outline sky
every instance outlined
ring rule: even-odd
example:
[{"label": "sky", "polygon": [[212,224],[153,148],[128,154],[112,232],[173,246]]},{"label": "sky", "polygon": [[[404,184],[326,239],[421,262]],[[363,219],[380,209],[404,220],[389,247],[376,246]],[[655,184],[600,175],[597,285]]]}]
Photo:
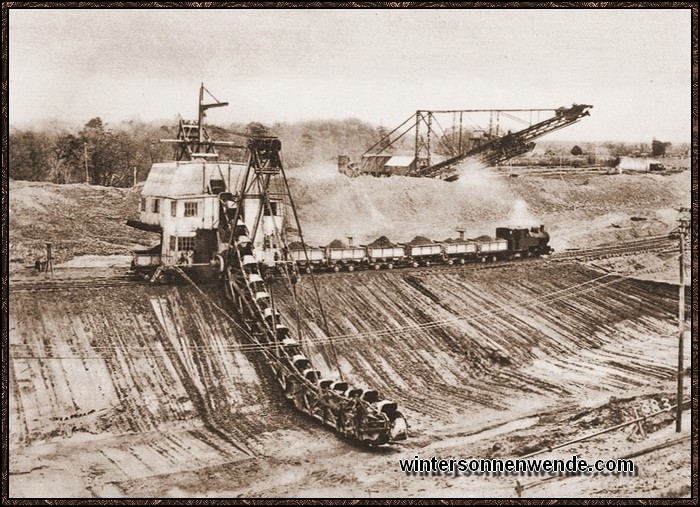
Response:
[{"label": "sky", "polygon": [[195,118],[200,82],[220,101],[229,101],[229,107],[209,110],[207,122],[217,124],[355,118],[393,128],[418,109],[553,108],[579,103],[592,104],[591,116],[572,126],[544,137],[553,140],[649,142],[653,138],[674,142],[691,142],[691,9],[343,9],[339,10],[257,9],[15,9],[9,9],[9,124],[26,127],[56,118],[80,126],[97,115],[110,124],[130,119],[159,122],[177,117]]}]

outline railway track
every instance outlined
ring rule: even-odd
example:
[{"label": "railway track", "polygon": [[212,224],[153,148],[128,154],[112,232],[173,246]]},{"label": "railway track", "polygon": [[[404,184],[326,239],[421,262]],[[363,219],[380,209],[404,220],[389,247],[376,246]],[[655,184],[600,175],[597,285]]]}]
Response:
[{"label": "railway track", "polygon": [[[556,252],[547,257],[513,259],[482,263],[468,263],[463,265],[456,263],[452,266],[444,264],[418,267],[395,268],[403,274],[438,274],[446,270],[463,269],[472,270],[497,269],[510,266],[537,263],[545,261],[586,261],[646,253],[669,251],[674,248],[675,241],[665,236],[659,236],[622,243],[615,245],[560,252]],[[148,285],[147,281],[129,274],[110,277],[94,277],[59,279],[25,280],[10,280],[10,287],[13,290],[32,291],[36,290],[51,291],[129,286]],[[376,270],[367,269],[350,272],[329,272],[321,271],[313,273],[318,276],[368,276]]]},{"label": "railway track", "polygon": [[641,253],[645,253],[665,251],[674,248],[675,241],[665,236],[659,236],[657,237],[647,238],[614,245],[597,247],[571,251],[567,251],[556,253],[551,256],[551,260],[557,261],[564,260],[592,260],[630,255]]},{"label": "railway track", "polygon": [[[394,269],[405,274],[434,274],[456,269],[471,270],[497,269],[517,265],[537,263],[545,261],[587,261],[645,253],[662,252],[675,249],[675,241],[665,236],[657,236],[613,245],[574,250],[554,253],[545,257],[536,257],[501,260],[494,262],[473,262],[465,264],[456,263],[452,265],[442,264],[434,264],[428,267],[402,267]],[[314,272],[315,275],[330,276],[362,276],[375,271],[371,269],[364,269],[351,272],[343,271],[339,272],[325,271]]]},{"label": "railway track", "polygon": [[[651,414],[645,415],[623,423],[610,427],[587,436],[582,437],[566,442],[546,448],[524,456],[519,456],[513,459],[528,459],[547,452],[551,453],[555,449],[567,448],[573,445],[607,433],[613,432],[647,420],[668,412],[674,411],[677,405],[673,405]],[[680,445],[686,445],[690,443],[691,438],[689,434],[678,435],[653,444],[616,457],[615,460],[628,460],[649,454],[655,454],[668,448]],[[516,492],[520,498],[524,490],[536,488],[554,480],[558,481],[580,477],[580,474],[573,474],[563,473],[561,474],[552,474],[547,477],[523,482],[517,481],[516,486]],[[682,406],[690,405],[690,400],[687,399],[682,402]]]},{"label": "railway track", "polygon": [[119,275],[111,277],[93,277],[62,279],[24,280],[10,280],[10,289],[16,291],[57,291],[75,289],[85,289],[128,286],[135,286],[149,284],[145,280],[134,277],[130,275]]}]

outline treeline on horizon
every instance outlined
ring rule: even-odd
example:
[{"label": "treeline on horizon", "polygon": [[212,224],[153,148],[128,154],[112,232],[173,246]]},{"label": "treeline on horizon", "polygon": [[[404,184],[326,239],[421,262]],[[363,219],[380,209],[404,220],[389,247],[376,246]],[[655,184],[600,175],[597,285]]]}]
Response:
[{"label": "treeline on horizon", "polygon": [[[128,187],[145,180],[152,163],[175,160],[175,147],[160,140],[177,138],[177,124],[161,125],[131,119],[114,125],[104,123],[98,116],[90,120],[79,130],[51,124],[33,128],[10,128],[9,143],[9,177],[16,180],[44,181],[62,184],[87,182],[94,185]],[[226,127],[207,125],[208,132],[214,140],[235,140],[244,145],[245,140],[235,136],[237,132],[249,135],[269,134],[281,137],[284,166],[289,169],[320,163],[336,163],[338,155],[347,155],[355,161],[371,146],[380,141],[388,130],[383,126],[375,126],[357,119],[319,120],[265,125],[255,122],[245,124],[232,124]],[[590,159],[594,150],[612,158],[643,153],[655,156],[662,156],[671,149],[671,144],[654,140],[650,143],[584,143],[574,146]],[[245,161],[245,150],[219,149],[221,160]],[[548,143],[550,153],[557,153],[571,150],[574,143]],[[403,139],[398,149],[412,150],[408,136]],[[673,152],[687,150],[687,146],[673,146]]]},{"label": "treeline on horizon", "polygon": [[[161,139],[173,139],[177,138],[178,124],[162,125],[132,120],[113,125],[105,123],[96,116],[77,131],[54,125],[32,128],[11,128],[9,138],[9,177],[16,180],[47,181],[61,184],[85,182],[95,185],[126,187],[145,180],[152,163],[175,160],[175,148],[173,144],[161,143]],[[255,135],[262,133],[280,136],[285,167],[294,168],[318,162],[334,162],[341,153],[356,159],[382,136],[383,129],[356,119],[297,122],[292,124],[278,123],[268,126],[255,122],[246,125],[232,124],[225,128],[213,125],[206,125],[210,137],[215,140],[232,140],[245,145],[245,139],[235,134]],[[244,150],[219,148],[220,160],[245,161]]]}]

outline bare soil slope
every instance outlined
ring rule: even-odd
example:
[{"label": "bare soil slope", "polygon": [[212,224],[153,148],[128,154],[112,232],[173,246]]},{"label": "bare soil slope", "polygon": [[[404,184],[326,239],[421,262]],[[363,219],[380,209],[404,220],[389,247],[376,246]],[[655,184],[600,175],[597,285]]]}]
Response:
[{"label": "bare soil slope", "polygon": [[[391,399],[400,400],[418,434],[434,434],[434,428],[462,424],[464,416],[497,417],[499,411],[513,411],[570,398],[579,404],[597,391],[607,396],[660,385],[674,378],[675,341],[668,339],[674,334],[677,291],[674,287],[604,275],[574,264],[541,264],[536,267],[516,265],[499,269],[446,269],[421,274],[419,270],[407,275],[399,271],[316,277],[324,307],[328,314],[332,343],[327,339],[314,300],[310,278],[304,278],[297,290],[308,303],[302,311],[302,335],[323,373],[333,374],[336,354],[344,377],[362,386],[372,386]],[[280,298],[289,323],[295,327],[298,318],[291,297]]]},{"label": "bare soil slope", "polygon": [[138,217],[141,184],[132,189],[94,186],[83,184],[59,185],[41,182],[9,181],[9,230],[10,234],[9,261],[28,264],[45,253],[45,242],[49,241],[53,243],[55,258],[59,261],[82,255],[102,255],[129,254],[132,249],[159,242],[156,235],[134,229],[126,225],[126,219]]},{"label": "bare soil slope", "polygon": [[[547,442],[556,442],[621,422],[619,412],[601,412],[598,418],[582,416],[616,396],[672,394],[675,355],[673,287],[603,275],[574,264],[555,263],[533,270],[525,265],[491,269],[452,268],[425,272],[370,272],[317,277],[334,341],[328,342],[318,310],[311,301],[311,278],[303,278],[298,289],[306,303],[301,316],[305,348],[324,374],[334,375],[338,363],[346,379],[356,385],[375,388],[398,403],[411,424],[411,439],[395,448],[371,452],[351,445],[289,408],[256,352],[244,352],[235,326],[210,303],[223,304],[215,290],[206,298],[189,286],[15,292],[11,302],[10,494],[21,496],[375,496],[512,496],[512,482],[400,479],[397,460],[420,454],[460,457],[510,456]],[[281,286],[274,290],[287,324],[295,328],[296,307]],[[667,489],[681,480],[686,461],[681,461]],[[572,492],[584,495],[595,483],[578,482]],[[590,453],[609,458],[613,451],[593,447]],[[654,492],[648,475],[635,484]],[[579,422],[558,427],[564,414]],[[623,420],[633,414],[625,404]]]},{"label": "bare soil slope", "polygon": [[[279,407],[277,390],[258,369],[255,354],[244,355],[235,325],[191,287],[141,287],[136,288],[88,289],[13,292],[10,303],[10,392],[11,494],[36,496],[80,496],[103,493],[103,488],[112,483],[161,474],[168,474],[250,458],[266,451],[259,438],[269,432],[285,429],[294,433],[303,432],[303,426],[288,422]],[[68,483],[55,482],[56,469],[72,470]]]},{"label": "bare soil slope", "polygon": [[[677,215],[673,208],[690,205],[690,171],[665,175],[651,174],[596,175],[575,173],[557,177],[537,175],[510,178],[500,170],[471,168],[456,182],[403,177],[381,178],[364,177],[351,179],[339,174],[331,165],[289,171],[290,183],[307,241],[311,244],[327,244],[343,235],[353,236],[356,243],[368,243],[383,235],[395,242],[407,241],[419,234],[437,240],[458,236],[455,229],[466,228],[468,238],[494,233],[495,227],[507,224],[546,225],[552,234],[554,248],[580,247],[664,233],[672,228]],[[157,244],[158,236],[127,227],[125,220],[138,217],[140,185],[132,189],[10,181],[10,259],[22,263],[31,263],[44,252],[44,241],[53,241],[58,260],[81,255],[128,254],[134,247]],[[632,217],[645,218],[632,222]]]},{"label": "bare soil slope", "polygon": [[[403,177],[375,178],[368,176],[352,179],[333,172],[332,167],[317,167],[313,169],[290,171],[290,182],[307,240],[310,244],[325,244],[343,235],[354,236],[356,243],[368,243],[383,235],[394,241],[408,241],[418,234],[437,240],[458,236],[455,229],[466,229],[466,235],[473,238],[485,234],[493,235],[496,227],[509,224],[530,226],[545,224],[551,233],[553,246],[559,250],[571,247],[582,247],[666,233],[673,227],[677,214],[674,208],[690,205],[690,171],[665,175],[651,174],[627,174],[615,175],[576,173],[557,176],[525,175],[510,179],[506,173],[492,169],[471,168],[456,182]],[[632,221],[632,216],[644,219]]]},{"label": "bare soil slope", "polygon": [[[208,301],[225,306],[216,288],[206,298],[189,286],[135,286],[31,292],[10,289],[10,495],[30,497],[87,496],[366,497],[370,496],[467,497],[514,497],[514,482],[401,477],[396,459],[435,455],[455,458],[517,455],[631,419],[642,404],[673,397],[676,356],[675,287],[619,277],[571,263],[541,263],[490,269],[459,268],[327,275],[316,277],[328,317],[332,346],[312,296],[311,277],[302,278],[297,288],[302,297],[301,334],[315,364],[328,376],[340,371],[351,383],[376,388],[399,404],[411,423],[411,439],[392,449],[372,453],[349,444],[289,408],[257,354],[240,350],[245,342],[229,319]],[[307,241],[320,245],[350,234],[360,244],[384,235],[393,241],[407,241],[418,235],[436,239],[455,237],[457,228],[466,228],[468,237],[490,234],[501,224],[547,224],[555,249],[587,246],[668,232],[674,225],[676,207],[690,203],[690,175],[586,175],[506,177],[498,172],[474,172],[457,183],[406,178],[347,178],[327,169],[289,172]],[[158,238],[126,227],[125,220],[137,216],[139,191],[85,186],[10,182],[10,257],[14,265],[31,264],[43,251],[44,241],[54,241],[59,262],[81,255],[127,254],[134,246],[152,244]],[[642,457],[643,473],[624,482],[574,480],[533,485],[530,496],[631,496],[688,495],[690,464],[689,445]],[[599,458],[616,457],[650,443],[629,442],[622,430],[572,449]],[[673,257],[605,263],[607,268],[665,270]],[[289,327],[296,328],[297,307],[281,285],[275,293]],[[651,442],[667,439],[668,418],[649,430]]]}]

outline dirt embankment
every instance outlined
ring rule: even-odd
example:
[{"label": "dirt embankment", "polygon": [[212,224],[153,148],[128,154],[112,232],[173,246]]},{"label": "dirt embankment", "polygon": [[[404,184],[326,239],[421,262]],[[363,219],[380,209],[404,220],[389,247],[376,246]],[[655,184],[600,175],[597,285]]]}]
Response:
[{"label": "dirt embankment", "polygon": [[[430,274],[391,272],[316,277],[333,339],[332,344],[326,337],[318,308],[314,308],[310,278],[304,278],[297,290],[309,304],[301,313],[303,335],[323,373],[335,373],[335,353],[345,378],[362,385],[375,387],[390,399],[398,400],[411,417],[415,432],[428,436],[435,424],[448,427],[477,410],[482,418],[504,410],[515,410],[529,398],[578,399],[595,391],[614,393],[655,385],[673,378],[675,343],[667,338],[675,332],[676,293],[673,288],[601,274],[574,264],[539,264],[538,268],[516,266],[493,270],[446,270]],[[296,308],[284,297],[284,311],[291,326],[296,326]]]},{"label": "dirt embankment", "polygon": [[[337,174],[331,166],[302,171],[290,171],[290,182],[307,240],[310,244],[325,244],[342,235],[354,236],[356,243],[367,243],[383,235],[395,242],[405,242],[419,234],[437,240],[457,236],[456,229],[466,229],[467,238],[494,234],[495,227],[509,224],[530,226],[545,224],[551,233],[553,246],[559,250],[570,247],[584,247],[647,236],[668,233],[673,227],[678,214],[673,208],[690,205],[690,171],[666,175],[647,174],[597,175],[575,173],[553,177],[535,175],[512,178],[494,169],[471,169],[455,182],[405,177],[375,178],[367,176],[353,179]],[[631,220],[632,216],[645,220]]]},{"label": "dirt embankment", "polygon": [[60,185],[43,182],[9,181],[9,230],[10,234],[9,255],[10,262],[32,264],[36,258],[45,253],[45,242],[52,242],[55,259],[60,262],[81,255],[100,255],[129,254],[131,250],[158,242],[158,236],[126,226],[126,220],[138,217],[141,184],[132,189],[126,189],[78,184]]},{"label": "dirt embankment", "polygon": [[[690,171],[667,175],[647,174],[597,175],[575,173],[553,177],[536,175],[511,178],[495,169],[471,168],[460,179],[451,183],[432,179],[400,177],[383,178],[363,177],[351,179],[339,174],[332,165],[289,171],[290,184],[307,241],[311,244],[325,244],[344,235],[353,236],[356,243],[368,243],[383,235],[393,242],[405,242],[419,234],[437,240],[457,236],[456,229],[466,229],[467,236],[493,235],[496,227],[506,224],[531,226],[545,224],[550,231],[554,248],[581,247],[665,233],[672,228],[677,215],[673,208],[690,205]],[[84,184],[60,185],[10,180],[10,259],[27,264],[44,253],[44,241],[53,241],[56,258],[62,261],[78,255],[128,254],[133,248],[151,245],[158,241],[157,236],[125,226],[126,219],[138,217],[140,185],[132,189],[90,186]],[[633,222],[632,217],[646,219]]]},{"label": "dirt embankment", "polygon": [[[445,451],[452,442],[471,454],[482,439],[469,434],[503,423],[502,433],[520,429],[520,420],[562,407],[593,407],[622,394],[666,391],[673,382],[675,356],[673,287],[602,275],[574,264],[544,264],[536,271],[525,265],[494,269],[446,269],[428,273],[368,272],[316,277],[328,316],[335,354],[325,336],[318,308],[314,307],[310,277],[303,277],[297,288],[302,297],[303,343],[316,366],[331,376],[338,365],[351,384],[375,388],[398,403],[411,425],[411,439],[390,451],[371,453],[351,445],[289,408],[256,352],[244,352],[234,325],[193,288],[149,286],[13,293],[10,309],[10,389],[11,493],[21,496],[162,496],[166,495],[281,496],[453,496],[452,484],[402,483],[395,475],[396,459]],[[280,286],[275,293],[288,326],[296,328],[296,306]],[[465,496],[494,495],[467,482],[458,493]],[[531,443],[516,439],[506,445],[512,453]],[[585,429],[605,428],[609,418],[601,417]],[[499,435],[485,432],[483,444]],[[533,446],[541,440],[536,433],[530,433]],[[498,495],[512,495],[511,486]]]},{"label": "dirt embankment", "polygon": [[[112,495],[337,496],[513,496],[512,483],[504,489],[492,482],[402,481],[395,476],[396,458],[460,449],[472,456],[484,456],[496,435],[486,432],[478,443],[471,433],[503,423],[516,431],[535,414],[544,415],[529,429],[498,442],[513,454],[531,445],[546,445],[541,436],[551,432],[557,440],[575,435],[560,428],[569,417],[580,431],[608,427],[611,417],[576,418],[582,411],[611,404],[610,397],[672,392],[677,350],[675,336],[676,293],[674,287],[620,278],[573,264],[541,264],[492,269],[456,269],[422,273],[368,272],[317,277],[334,341],[331,348],[307,276],[300,279],[302,337],[315,364],[328,376],[340,370],[351,383],[376,389],[399,404],[411,423],[412,438],[394,450],[373,454],[353,447],[289,409],[256,353],[242,353],[235,326],[191,288],[150,286],[10,293],[10,494],[35,497]],[[299,172],[289,175],[308,242],[323,244],[346,233],[362,244],[383,235],[392,241],[406,241],[418,235],[441,240],[466,227],[468,236],[491,235],[498,224],[545,223],[555,248],[580,247],[669,232],[676,218],[674,207],[689,204],[690,174],[540,177],[508,178],[474,174],[456,183],[405,178],[351,180],[336,174],[305,176]],[[44,241],[52,239],[60,261],[79,254],[127,253],[136,244],[147,244],[156,238],[125,226],[124,221],[137,215],[139,190],[10,182],[10,257],[26,264],[43,252]],[[629,486],[579,481],[571,493],[630,496],[639,491],[650,497],[687,481],[685,454],[667,454],[666,468],[628,482]],[[296,328],[296,306],[280,287],[278,296],[289,327]],[[618,441],[590,448],[606,457],[627,445]],[[549,496],[560,496],[562,490],[543,488]]]},{"label": "dirt embankment", "polygon": [[[11,494],[35,497],[109,495],[112,485],[142,477],[180,472],[254,457],[266,453],[264,434],[284,430],[303,436],[303,427],[289,422],[279,407],[279,395],[252,352],[248,356],[239,349],[244,342],[228,318],[207,303],[196,290],[188,287],[142,287],[137,288],[83,289],[53,291],[14,291],[10,304],[10,394]],[[70,480],[60,483],[58,470],[71,470]]]}]

